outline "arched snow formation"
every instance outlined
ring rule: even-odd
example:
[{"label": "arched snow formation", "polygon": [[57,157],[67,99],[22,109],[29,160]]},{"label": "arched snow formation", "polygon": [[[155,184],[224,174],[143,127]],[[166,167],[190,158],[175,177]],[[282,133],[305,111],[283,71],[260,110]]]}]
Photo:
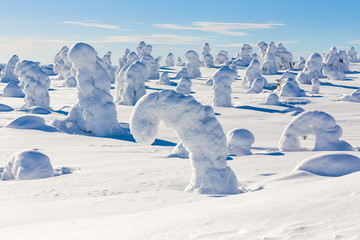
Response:
[{"label": "arched snow formation", "polygon": [[203,105],[195,100],[192,96],[186,96],[171,90],[163,90],[163,91],[151,93],[144,96],[138,101],[133,110],[130,121],[130,130],[137,142],[141,143],[150,144],[154,142],[159,124],[161,119],[167,126],[174,129],[184,146],[189,152],[190,157],[192,164],[192,177],[189,185],[187,186],[186,191],[191,192],[198,192],[204,194],[234,194],[239,192],[237,179],[231,168],[227,166],[226,157],[227,159],[226,137],[220,124],[215,117],[212,107]]},{"label": "arched snow formation", "polygon": [[338,125],[336,123],[335,119],[330,115],[324,112],[320,111],[307,111],[302,113],[293,119],[287,126],[281,136],[279,143],[279,149],[282,151],[299,151],[304,150],[300,144],[300,138],[306,139],[307,135],[311,134],[315,135],[316,140],[315,141],[314,151],[349,151],[353,150],[352,146],[348,143],[339,139],[342,135],[342,128]]}]

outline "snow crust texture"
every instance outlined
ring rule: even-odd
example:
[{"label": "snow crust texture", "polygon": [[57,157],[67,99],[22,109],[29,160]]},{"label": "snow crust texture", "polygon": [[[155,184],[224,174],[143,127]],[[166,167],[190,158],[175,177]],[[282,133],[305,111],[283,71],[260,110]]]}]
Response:
[{"label": "snow crust texture", "polygon": [[234,194],[239,192],[237,179],[234,173],[227,165],[226,160],[227,156],[226,141],[225,135],[221,126],[215,117],[213,109],[209,106],[204,106],[195,100],[192,96],[188,96],[169,90],[162,91],[148,94],[141,98],[135,106],[132,113],[130,121],[130,130],[137,142],[146,144],[150,144],[154,142],[157,132],[160,120],[164,121],[167,126],[174,129],[185,148],[189,151],[189,155],[192,163],[192,175],[190,183],[185,190],[191,192],[198,192],[204,194]]}]

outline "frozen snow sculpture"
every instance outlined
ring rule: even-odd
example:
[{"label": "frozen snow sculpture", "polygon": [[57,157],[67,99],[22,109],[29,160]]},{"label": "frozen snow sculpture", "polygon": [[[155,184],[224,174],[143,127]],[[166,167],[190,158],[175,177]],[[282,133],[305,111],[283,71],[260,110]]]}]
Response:
[{"label": "frozen snow sculpture", "polygon": [[358,55],[354,47],[350,47],[348,51],[347,50],[348,59],[350,63],[354,63],[358,62],[359,58],[358,60]]},{"label": "frozen snow sculpture", "polygon": [[213,60],[213,56],[210,54],[206,54],[204,55],[203,56],[203,66],[207,68],[211,68],[214,67]]},{"label": "frozen snow sculpture", "polygon": [[228,52],[223,50],[221,50],[216,56],[214,61],[214,65],[217,66],[221,66],[223,65],[227,62],[229,58],[228,56]]},{"label": "frozen snow sculpture", "polygon": [[190,50],[185,53],[185,55],[187,62],[186,67],[189,74],[189,77],[192,78],[201,77],[201,75],[200,68],[202,64],[197,53],[195,51],[191,50]]},{"label": "frozen snow sculpture", "polygon": [[277,63],[278,69],[285,70],[293,68],[293,57],[291,52],[287,51],[287,49],[280,43],[279,43],[276,49],[276,55],[278,56],[277,60],[278,59]]},{"label": "frozen snow sculpture", "polygon": [[17,97],[21,98],[25,96],[21,88],[16,82],[12,81],[7,84],[8,85],[4,88],[2,97]]},{"label": "frozen snow sculpture", "polygon": [[253,55],[252,48],[251,46],[247,44],[243,44],[240,51],[238,52],[236,57],[239,59],[241,59],[245,64],[249,65],[253,59]]},{"label": "frozen snow sculpture", "polygon": [[320,82],[318,78],[313,78],[311,81],[312,85],[311,92],[313,94],[319,94],[320,86]]},{"label": "frozen snow sculpture", "polygon": [[145,52],[145,49],[147,45],[144,41],[140,41],[136,47],[137,53],[137,54],[140,58]]},{"label": "frozen snow sculpture", "polygon": [[254,94],[261,93],[263,90],[263,88],[266,82],[265,83],[264,78],[258,78],[254,80],[252,84],[250,89],[247,91],[245,92],[249,94]]},{"label": "frozen snow sculpture", "polygon": [[307,60],[305,64],[305,67],[302,72],[298,74],[296,79],[299,83],[304,84],[310,84],[312,79],[315,78],[319,78],[323,76],[322,73],[322,57],[317,53],[313,53]]},{"label": "frozen snow sculpture", "polygon": [[164,90],[146,95],[138,101],[133,110],[130,121],[130,126],[131,132],[138,143],[151,144],[155,139],[160,120],[164,121],[167,126],[175,130],[184,147],[188,150],[192,165],[192,175],[190,183],[186,188],[186,192],[197,192],[203,194],[235,194],[239,192],[237,179],[231,168],[227,166],[226,157],[227,159],[226,137],[220,124],[215,117],[212,107],[203,105],[195,100],[192,96],[188,96],[169,90]]},{"label": "frozen snow sculpture", "polygon": [[227,138],[227,145],[228,153],[231,155],[250,155],[252,154],[250,149],[255,140],[254,135],[249,131],[245,129],[233,129],[228,133]]},{"label": "frozen snow sculpture", "polygon": [[259,49],[258,56],[258,58],[256,59],[258,59],[261,65],[264,61],[264,60],[268,46],[265,42],[262,41],[257,44],[257,45]]},{"label": "frozen snow sculpture", "polygon": [[125,74],[125,83],[120,102],[119,101],[120,104],[133,106],[142,96],[146,94],[145,86],[145,82],[147,79],[147,70],[145,64],[142,63],[138,61],[129,66]]},{"label": "frozen snow sculpture", "polygon": [[170,82],[168,74],[170,72],[165,71],[160,74],[160,78],[158,82],[155,84],[162,85],[171,85],[171,82]]},{"label": "frozen snow sculpture", "polygon": [[277,72],[277,65],[275,53],[276,49],[273,42],[271,42],[268,46],[266,53],[264,57],[263,62],[261,65],[261,69],[263,74],[267,75],[276,74]]},{"label": "frozen snow sculpture", "polygon": [[231,85],[233,81],[236,77],[237,76],[237,72],[231,69],[228,66],[224,66],[217,70],[213,77],[213,84],[214,98],[213,100],[214,106],[221,107],[231,107],[231,91],[232,93]]},{"label": "frozen snow sculpture", "polygon": [[341,100],[345,101],[358,102],[360,103],[360,89],[356,89],[358,90],[355,90],[351,93],[342,97]]},{"label": "frozen snow sculpture", "polygon": [[306,171],[317,175],[331,177],[338,177],[360,171],[360,158],[353,155],[346,154],[340,153],[335,154],[319,154],[308,158],[303,161],[296,166],[293,171]]},{"label": "frozen snow sculpture", "polygon": [[277,89],[279,93],[277,94],[281,97],[302,97],[306,95],[304,90],[300,88],[298,83],[294,79],[288,78],[286,79],[285,79]]},{"label": "frozen snow sculpture", "polygon": [[165,66],[170,67],[174,66],[175,65],[174,62],[174,57],[173,53],[168,53],[165,58]]},{"label": "frozen snow sculpture", "polygon": [[125,78],[124,80],[126,70],[128,69],[131,64],[139,60],[139,59],[136,53],[135,52],[131,52],[127,55],[127,59],[126,63],[118,73],[116,76],[115,81],[116,93],[117,99],[116,97],[116,102],[119,102],[121,99],[122,94],[124,86],[125,86]]},{"label": "frozen snow sculpture", "polygon": [[181,142],[177,144],[172,151],[172,154],[176,155],[181,158],[189,158],[189,153],[185,147],[183,146],[182,142]]},{"label": "frozen snow sculpture", "polygon": [[76,79],[78,84],[77,89],[78,96],[77,101],[69,113],[64,123],[69,128],[75,125],[81,130],[99,136],[109,136],[117,134],[122,130],[117,121],[116,111],[110,91],[111,85],[111,81],[107,72],[97,60],[97,53],[93,47],[84,43],[77,43],[72,46],[69,52],[69,56],[77,72]]},{"label": "frozen snow sculpture", "polygon": [[20,80],[24,83],[25,103],[25,107],[31,107],[36,106],[41,107],[46,109],[49,108],[50,100],[48,90],[50,86],[50,80],[48,75],[42,71],[38,63],[30,61],[24,60],[16,65],[15,69],[15,73],[19,76]]},{"label": "frozen snow sculpture", "polygon": [[18,83],[18,77],[14,72],[16,64],[19,62],[19,59],[17,55],[13,55],[8,62],[4,69],[4,74],[0,81],[0,82],[5,83],[13,82]]},{"label": "frozen snow sculpture", "polygon": [[265,102],[266,105],[280,105],[281,103],[279,102],[279,98],[277,94],[276,93],[273,93],[269,94]]},{"label": "frozen snow sculpture", "polygon": [[188,71],[186,67],[182,67],[180,71],[179,71],[175,77],[175,79],[185,78],[189,78],[190,77]]},{"label": "frozen snow sculpture", "polygon": [[299,151],[304,150],[300,145],[300,138],[306,139],[307,135],[311,134],[316,136],[315,145],[313,151],[349,151],[353,150],[352,146],[348,143],[344,141],[339,140],[342,134],[342,128],[338,125],[336,123],[335,119],[330,115],[324,112],[320,111],[305,111],[296,117],[288,124],[283,132],[279,142],[279,149],[282,151]]},{"label": "frozen snow sculpture", "polygon": [[54,171],[49,158],[44,154],[36,150],[23,150],[18,152],[13,155],[10,162],[6,165],[2,174],[1,179],[6,180],[26,180],[48,178],[54,176]]},{"label": "frozen snow sculpture", "polygon": [[150,55],[145,53],[145,55],[144,53],[139,61],[146,65],[148,75],[148,79],[159,79],[159,72],[160,66],[158,62]]},{"label": "frozen snow sculpture", "polygon": [[264,79],[265,84],[266,83],[266,79],[261,76],[260,66],[260,62],[257,60],[253,60],[250,64],[246,70],[244,79],[242,81],[241,86],[248,89],[250,88],[255,80],[255,79],[260,78]]},{"label": "frozen snow sculpture", "polygon": [[191,92],[192,81],[190,79],[186,78],[181,78],[177,86],[175,91],[186,95],[189,95]]},{"label": "frozen snow sculpture", "polygon": [[183,66],[183,65],[182,61],[180,57],[178,57],[177,60],[176,66]]},{"label": "frozen snow sculpture", "polygon": [[295,62],[295,68],[298,69],[304,69],[305,67],[305,62],[306,62],[304,58],[302,57],[300,57],[298,61]]}]

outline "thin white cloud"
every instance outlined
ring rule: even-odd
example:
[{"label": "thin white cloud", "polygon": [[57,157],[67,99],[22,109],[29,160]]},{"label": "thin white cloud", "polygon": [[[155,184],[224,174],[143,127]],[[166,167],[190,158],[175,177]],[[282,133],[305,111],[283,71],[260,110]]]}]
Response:
[{"label": "thin white cloud", "polygon": [[115,25],[104,24],[96,23],[95,24],[93,20],[91,22],[87,22],[69,21],[65,21],[62,23],[69,24],[78,25],[80,26],[91,27],[107,29],[112,29],[126,31],[133,31],[130,29],[122,29]]},{"label": "thin white cloud", "polygon": [[360,40],[351,40],[346,43],[351,44],[358,44],[356,45],[360,44]]},{"label": "thin white cloud", "polygon": [[245,32],[236,30],[240,30],[263,29],[268,29],[273,28],[277,26],[283,26],[286,24],[278,23],[229,23],[207,22],[192,22],[191,26],[182,26],[175,24],[153,24],[154,27],[166,29],[183,30],[196,30],[200,31],[213,32],[225,35],[232,36],[248,36],[249,34]]},{"label": "thin white cloud", "polygon": [[200,41],[204,41],[202,37],[198,37],[182,35],[164,34],[154,34],[150,35],[137,35],[115,36],[108,36],[104,38],[106,39],[95,41],[91,41],[89,42],[98,43],[137,43],[141,41],[145,41],[150,43],[151,44],[177,45],[188,44],[193,44]]}]

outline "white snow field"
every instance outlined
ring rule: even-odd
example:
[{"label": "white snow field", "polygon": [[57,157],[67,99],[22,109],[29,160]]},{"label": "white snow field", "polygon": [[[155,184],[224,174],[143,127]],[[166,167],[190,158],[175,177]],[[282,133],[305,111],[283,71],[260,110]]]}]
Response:
[{"label": "white snow field", "polygon": [[[178,114],[169,115],[177,109],[162,110],[162,114],[173,124],[179,124],[170,128],[160,121],[153,145],[145,145],[138,143],[130,136],[101,137],[80,131],[69,133],[62,132],[50,125],[53,120],[63,121],[75,104],[79,104],[77,88],[62,87],[65,80],[58,80],[58,76],[51,76],[51,85],[49,90],[51,111],[47,114],[32,114],[22,110],[24,98],[0,97],[0,173],[14,154],[27,149],[35,149],[49,157],[54,171],[54,177],[30,180],[0,180],[0,239],[23,240],[76,240],[80,239],[153,240],[215,240],[224,239],[229,240],[330,239],[353,240],[360,239],[360,174],[359,170],[360,144],[360,103],[355,101],[341,101],[342,97],[360,88],[360,63],[352,63],[344,81],[319,78],[321,85],[319,94],[311,94],[311,84],[298,84],[307,94],[302,97],[281,97],[271,105],[265,104],[267,98],[274,89],[283,72],[273,75],[264,75],[268,83],[261,94],[244,94],[248,90],[241,87],[241,80],[245,75],[246,67],[237,68],[238,75],[232,84],[231,107],[213,107],[216,118],[225,134],[234,129],[246,129],[254,135],[255,140],[251,147],[251,155],[230,155],[225,163],[236,174],[239,194],[202,194],[184,191],[192,177],[191,159],[195,156],[176,157],[172,152],[177,143],[184,140],[184,147],[190,144],[174,131],[189,123],[192,129],[192,121],[182,122]],[[341,140],[345,141],[353,147],[353,151],[311,151],[315,146],[315,136],[308,132],[306,139],[300,138],[298,151],[280,151],[278,145],[281,135],[288,124],[303,111],[322,111],[333,117],[342,130]],[[201,77],[191,78],[192,84],[190,95],[183,98],[193,98],[204,106],[213,104],[213,87],[204,85],[206,81],[212,78],[218,68],[200,67]],[[157,79],[145,82],[146,93],[151,94],[166,89],[174,90],[181,79],[174,78],[182,66],[160,67],[160,73],[166,71],[173,85],[159,85]],[[115,104],[117,120],[106,119],[119,124],[122,129],[129,130],[130,117],[134,106]],[[333,177],[316,174],[296,168],[301,162],[319,154],[326,157],[318,157],[304,165],[316,173],[344,171],[349,174]],[[110,90],[110,79],[106,79],[102,92],[111,103],[111,97],[106,95],[109,88],[111,96],[116,98],[116,90],[113,83]],[[345,155],[336,166],[334,154]],[[89,96],[95,104],[100,106],[103,102]],[[188,116],[199,117],[197,112],[189,111]],[[214,151],[214,141],[205,146]],[[0,83],[0,94],[8,83]],[[193,141],[195,148],[206,143]],[[78,86],[82,92],[84,76]],[[335,169],[328,169],[328,164],[335,164]],[[86,70],[80,69],[78,75],[85,74]],[[297,75],[301,70],[289,69]],[[155,117],[159,105],[152,110]],[[168,106],[177,106],[168,99]],[[93,58],[92,64],[100,68]],[[156,123],[158,119],[149,119]],[[311,79],[319,76],[311,75]]]}]

